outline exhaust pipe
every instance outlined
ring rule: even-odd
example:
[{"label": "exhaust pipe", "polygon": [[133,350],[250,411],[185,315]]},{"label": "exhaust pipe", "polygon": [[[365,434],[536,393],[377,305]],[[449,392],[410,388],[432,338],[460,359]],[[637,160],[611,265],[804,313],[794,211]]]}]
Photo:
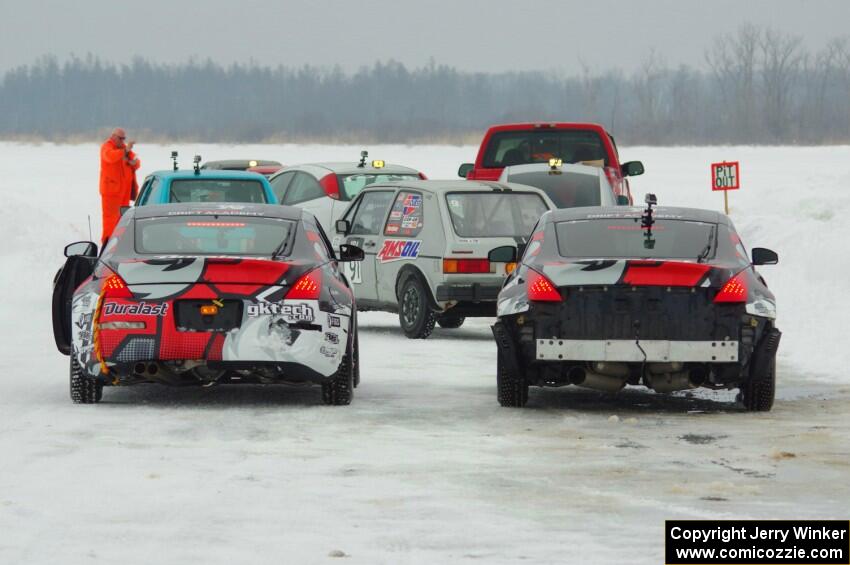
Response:
[{"label": "exhaust pipe", "polygon": [[147,367],[147,371],[149,375],[154,376],[158,374],[159,368],[157,364],[155,363],[149,363]]},{"label": "exhaust pipe", "polygon": [[138,375],[143,375],[145,372],[146,368],[144,363],[140,362],[139,362],[134,365],[134,367],[133,372]]},{"label": "exhaust pipe", "polygon": [[572,367],[567,374],[570,383],[587,388],[608,392],[616,392],[622,389],[625,385],[626,381],[625,377],[610,376],[588,371],[581,367]]}]

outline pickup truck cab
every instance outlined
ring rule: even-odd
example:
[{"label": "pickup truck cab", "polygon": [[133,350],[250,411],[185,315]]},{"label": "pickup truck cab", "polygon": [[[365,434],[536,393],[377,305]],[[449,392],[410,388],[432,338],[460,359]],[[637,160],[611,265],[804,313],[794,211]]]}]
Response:
[{"label": "pickup truck cab", "polygon": [[641,161],[621,162],[614,138],[602,125],[590,123],[520,123],[491,126],[482,140],[475,163],[465,163],[460,166],[458,175],[469,180],[499,180],[504,167],[535,163],[547,163],[552,159],[559,159],[564,163],[573,163],[597,166],[603,169],[620,204],[632,204],[632,198],[626,177],[640,175],[645,171]]}]

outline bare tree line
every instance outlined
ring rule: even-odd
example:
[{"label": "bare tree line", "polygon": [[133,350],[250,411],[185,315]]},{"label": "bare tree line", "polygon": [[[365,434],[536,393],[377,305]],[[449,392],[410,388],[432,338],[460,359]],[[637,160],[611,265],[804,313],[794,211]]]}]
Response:
[{"label": "bare tree line", "polygon": [[0,83],[0,137],[60,138],[94,135],[117,124],[160,137],[231,141],[326,139],[398,142],[425,140],[457,140],[477,135],[491,123],[536,120],[597,121],[609,127],[621,142],[632,144],[785,143],[850,143],[850,43],[846,37],[833,39],[821,51],[809,52],[799,37],[745,24],[735,32],[717,37],[705,54],[706,70],[686,66],[670,67],[659,53],[651,51],[635,71],[593,71],[585,64],[577,76],[559,77],[540,72],[471,73],[432,63],[414,70],[392,61],[347,74],[338,69],[266,67],[251,65],[222,66],[210,61],[170,65],[154,64],[139,58],[126,65],[109,64],[90,56],[60,63],[54,57],[6,72]]}]

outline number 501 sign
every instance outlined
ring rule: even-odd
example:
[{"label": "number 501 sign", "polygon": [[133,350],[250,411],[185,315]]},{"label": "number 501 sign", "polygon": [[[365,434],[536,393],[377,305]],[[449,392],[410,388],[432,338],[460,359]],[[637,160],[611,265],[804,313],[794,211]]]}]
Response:
[{"label": "number 501 sign", "polygon": [[720,163],[715,163],[711,164],[712,176],[712,191],[738,190],[740,188],[739,167],[739,162],[724,162]]}]

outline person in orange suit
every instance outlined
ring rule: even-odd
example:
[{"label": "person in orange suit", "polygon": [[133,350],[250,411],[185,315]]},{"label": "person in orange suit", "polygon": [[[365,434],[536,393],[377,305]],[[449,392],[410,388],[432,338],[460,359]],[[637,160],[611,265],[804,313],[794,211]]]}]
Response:
[{"label": "person in orange suit", "polygon": [[136,171],[140,166],[140,161],[133,151],[134,141],[126,141],[126,132],[121,128],[115,128],[109,138],[102,144],[100,152],[100,185],[99,189],[102,203],[102,244],[106,244],[120,218],[120,207],[129,205],[131,199],[135,199],[138,188],[136,180]]}]

